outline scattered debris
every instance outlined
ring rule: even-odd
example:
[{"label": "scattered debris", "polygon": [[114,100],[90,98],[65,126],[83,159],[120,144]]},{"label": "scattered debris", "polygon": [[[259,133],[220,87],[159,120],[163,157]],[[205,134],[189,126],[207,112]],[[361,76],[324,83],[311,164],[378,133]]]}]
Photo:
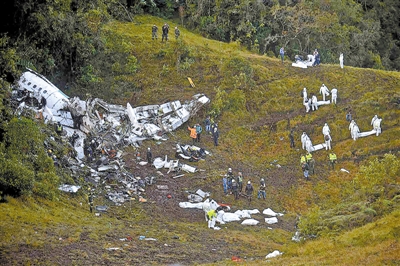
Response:
[{"label": "scattered debris", "polygon": [[80,186],[70,185],[64,184],[59,187],[59,190],[66,192],[75,193],[82,187]]},{"label": "scattered debris", "polygon": [[267,208],[269,209],[265,209],[263,212],[264,215],[273,216],[282,216],[285,214],[279,213],[277,213],[272,210],[273,209]]},{"label": "scattered debris", "polygon": [[273,224],[278,223],[278,219],[275,217],[271,217],[273,218],[265,218],[265,222],[268,224]]},{"label": "scattered debris", "polygon": [[343,168],[341,168],[340,171],[348,173],[351,173],[349,171]]},{"label": "scattered debris", "polygon": [[268,259],[276,257],[283,254],[283,253],[277,250],[276,250],[272,252],[267,255],[266,254],[266,259]]},{"label": "scattered debris", "polygon": [[245,225],[256,225],[260,222],[254,219],[247,219],[245,220],[240,224]]}]

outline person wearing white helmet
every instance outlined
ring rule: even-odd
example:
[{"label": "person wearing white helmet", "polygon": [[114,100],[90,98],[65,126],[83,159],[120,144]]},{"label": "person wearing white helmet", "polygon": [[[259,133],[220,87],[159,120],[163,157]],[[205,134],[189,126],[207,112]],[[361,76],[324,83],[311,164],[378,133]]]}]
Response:
[{"label": "person wearing white helmet", "polygon": [[260,182],[260,186],[258,192],[258,199],[259,199],[262,197],[265,201],[266,197],[266,187],[265,182],[263,178],[261,178]]},{"label": "person wearing white helmet", "polygon": [[248,181],[247,185],[246,186],[245,191],[248,201],[251,202],[252,196],[254,189],[251,183],[251,181]]},{"label": "person wearing white helmet", "polygon": [[327,135],[331,134],[330,133],[330,129],[327,123],[325,123],[323,127],[322,132],[324,136]]},{"label": "person wearing white helmet", "polygon": [[238,184],[235,180],[234,178],[232,181],[232,190],[234,197],[235,200],[237,200],[239,196],[238,191]]},{"label": "person wearing white helmet", "polygon": [[325,101],[325,97],[328,96],[329,96],[329,89],[325,86],[327,85],[323,84],[322,85],[320,88],[320,94],[322,94],[323,100],[324,101]]}]

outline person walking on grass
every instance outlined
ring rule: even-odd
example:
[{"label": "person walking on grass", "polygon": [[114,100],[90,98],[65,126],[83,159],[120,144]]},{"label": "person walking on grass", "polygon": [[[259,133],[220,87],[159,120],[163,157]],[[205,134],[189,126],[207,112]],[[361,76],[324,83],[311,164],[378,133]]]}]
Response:
[{"label": "person walking on grass", "polygon": [[284,47],[281,47],[280,49],[280,53],[279,51],[282,63],[284,63],[284,53],[285,55]]},{"label": "person walking on grass", "polygon": [[154,40],[158,38],[157,36],[158,28],[156,25],[153,25],[152,28],[152,40]]}]

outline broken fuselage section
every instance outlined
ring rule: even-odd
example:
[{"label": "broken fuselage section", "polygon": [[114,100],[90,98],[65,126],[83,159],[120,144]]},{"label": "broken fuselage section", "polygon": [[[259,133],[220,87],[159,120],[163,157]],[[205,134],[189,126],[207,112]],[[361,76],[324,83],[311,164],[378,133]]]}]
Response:
[{"label": "broken fuselage section", "polygon": [[132,107],[128,102],[126,106],[110,104],[98,98],[90,98],[85,101],[76,97],[70,98],[43,76],[29,69],[24,72],[13,91],[13,99],[17,106],[16,110],[16,114],[20,114],[26,109],[32,110],[36,113],[36,117],[43,119],[47,123],[59,123],[68,128],[67,135],[72,135],[73,129],[81,131],[85,135],[89,133],[96,135],[111,135],[114,142],[123,142],[123,144],[134,144],[136,147],[140,141],[147,139],[161,139],[163,134],[175,130],[184,123],[200,109],[201,107],[209,102],[209,98],[202,94],[197,94],[193,96],[191,100],[182,104],[179,100],[158,105],[152,105]]}]

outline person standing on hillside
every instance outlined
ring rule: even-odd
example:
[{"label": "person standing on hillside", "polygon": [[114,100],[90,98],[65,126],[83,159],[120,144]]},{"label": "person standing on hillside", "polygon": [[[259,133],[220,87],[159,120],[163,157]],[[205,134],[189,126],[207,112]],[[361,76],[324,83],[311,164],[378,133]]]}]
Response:
[{"label": "person standing on hillside", "polygon": [[162,42],[163,42],[165,38],[165,41],[168,41],[169,25],[166,23],[165,23],[162,28]]},{"label": "person standing on hillside", "polygon": [[175,26],[175,33],[176,41],[180,35],[180,31],[177,26],[176,28]]},{"label": "person standing on hillside", "polygon": [[236,201],[239,197],[238,188],[238,184],[233,178],[232,183],[232,192],[234,196],[234,198]]},{"label": "person standing on hillside", "polygon": [[247,186],[246,184],[245,192],[247,196],[248,201],[251,202],[252,198],[252,196],[254,189],[251,183],[251,181],[248,181]]},{"label": "person standing on hillside", "polygon": [[262,197],[265,201],[266,197],[266,187],[264,179],[262,178],[260,181],[260,186],[258,192],[258,199],[260,199]]},{"label": "person standing on hillside", "polygon": [[330,164],[332,168],[332,170],[334,169],[334,165],[335,165],[337,161],[337,157],[335,153],[332,151],[331,153],[330,151],[329,158]]},{"label": "person standing on hillside", "polygon": [[327,85],[323,84],[322,85],[320,88],[320,94],[322,94],[323,100],[324,102],[327,95],[328,97],[329,95],[329,89],[325,86]]},{"label": "person standing on hillside", "polygon": [[238,175],[237,179],[238,183],[238,187],[240,194],[242,191],[243,181],[243,177],[242,172],[239,172]]},{"label": "person standing on hillside", "polygon": [[291,130],[289,136],[290,142],[290,146],[291,148],[295,148],[295,144],[294,139],[293,130]]},{"label": "person standing on hillside", "polygon": [[190,131],[190,136],[192,139],[194,145],[197,139],[196,126],[195,126],[192,128],[188,126],[188,130]]},{"label": "person standing on hillside", "polygon": [[333,88],[331,91],[331,103],[334,103],[336,106],[337,100],[337,94],[338,92],[336,88]]},{"label": "person standing on hillside", "polygon": [[158,27],[155,25],[153,25],[152,28],[152,40],[159,38],[157,37]]},{"label": "person standing on hillside", "polygon": [[280,53],[279,51],[282,63],[284,63],[284,53],[285,55],[284,47],[281,47],[280,49]]},{"label": "person standing on hillside", "polygon": [[339,60],[341,69],[345,68],[344,67],[344,58],[343,53],[340,53]]},{"label": "person standing on hillside", "polygon": [[196,139],[197,142],[200,142],[201,138],[202,128],[200,124],[197,124],[195,125],[197,138]]},{"label": "person standing on hillside", "polygon": [[152,163],[152,153],[150,147],[148,147],[146,157],[147,157],[147,161],[150,166]]},{"label": "person standing on hillside", "polygon": [[207,117],[204,122],[205,126],[206,133],[212,134],[211,133],[211,121],[210,116],[207,116]]},{"label": "person standing on hillside", "polygon": [[213,128],[213,133],[212,131],[214,144],[216,146],[218,146],[219,132],[217,124],[215,124]]},{"label": "person standing on hillside", "polygon": [[227,175],[224,175],[222,179],[222,181],[224,193],[226,196],[228,193],[228,180]]}]

